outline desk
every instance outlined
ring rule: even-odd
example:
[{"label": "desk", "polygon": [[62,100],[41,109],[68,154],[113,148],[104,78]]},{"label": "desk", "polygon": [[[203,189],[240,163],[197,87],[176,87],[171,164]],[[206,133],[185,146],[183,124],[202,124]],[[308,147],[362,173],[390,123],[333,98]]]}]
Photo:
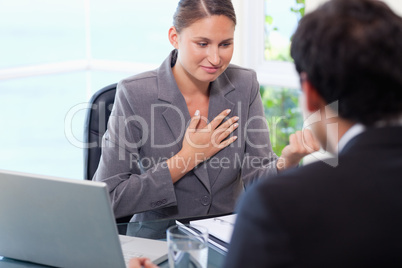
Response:
[{"label": "desk", "polygon": [[[141,222],[137,222],[117,224],[118,233],[124,235],[154,239],[160,239],[162,240],[166,239],[166,230],[169,226],[177,224],[175,219],[164,219],[162,220]],[[219,268],[223,266],[224,259],[226,254],[225,252],[209,244],[208,259],[208,268]],[[0,268],[38,268],[49,267],[11,259],[5,258],[0,258]],[[162,268],[169,267],[167,260],[159,265]],[[187,223],[195,218],[189,219],[180,219],[180,222]]]}]

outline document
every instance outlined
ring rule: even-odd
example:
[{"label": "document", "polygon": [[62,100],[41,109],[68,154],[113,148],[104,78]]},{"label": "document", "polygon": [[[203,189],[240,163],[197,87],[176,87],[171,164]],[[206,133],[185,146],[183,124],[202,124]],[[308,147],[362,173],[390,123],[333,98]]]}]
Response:
[{"label": "document", "polygon": [[[211,218],[205,219],[200,220],[190,221],[190,225],[201,226],[207,228],[210,235],[225,243],[219,243],[218,247],[226,251],[227,251],[227,247],[230,242],[234,227],[235,222],[236,220],[237,214],[229,215]],[[217,244],[211,241],[211,244]]]}]

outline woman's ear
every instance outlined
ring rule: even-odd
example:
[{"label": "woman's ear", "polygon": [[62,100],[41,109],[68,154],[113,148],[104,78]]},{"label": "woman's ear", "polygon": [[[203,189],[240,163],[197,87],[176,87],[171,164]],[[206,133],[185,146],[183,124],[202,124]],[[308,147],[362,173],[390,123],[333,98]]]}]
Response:
[{"label": "woman's ear", "polygon": [[174,26],[173,26],[169,28],[168,37],[169,35],[169,40],[173,47],[177,49],[179,48],[178,45],[178,34]]},{"label": "woman's ear", "polygon": [[309,112],[314,112],[326,105],[325,102],[318,92],[316,88],[312,85],[308,78],[306,73],[302,73],[300,74],[301,82],[301,87],[304,94],[304,99],[306,107]]}]

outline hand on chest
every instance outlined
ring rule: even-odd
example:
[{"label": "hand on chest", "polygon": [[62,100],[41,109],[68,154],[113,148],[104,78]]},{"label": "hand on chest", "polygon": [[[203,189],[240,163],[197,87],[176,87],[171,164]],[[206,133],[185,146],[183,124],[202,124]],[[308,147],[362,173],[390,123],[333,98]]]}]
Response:
[{"label": "hand on chest", "polygon": [[197,129],[203,128],[209,123],[208,120],[209,97],[207,96],[201,96],[203,97],[199,97],[185,98],[190,117],[193,117],[196,111],[198,110],[200,111],[201,119],[198,125],[197,124]]}]

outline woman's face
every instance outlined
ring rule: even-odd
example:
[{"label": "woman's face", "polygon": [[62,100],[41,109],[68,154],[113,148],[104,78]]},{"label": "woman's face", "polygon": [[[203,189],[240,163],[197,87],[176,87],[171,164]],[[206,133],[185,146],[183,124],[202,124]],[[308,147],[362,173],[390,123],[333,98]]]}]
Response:
[{"label": "woman's face", "polygon": [[192,24],[188,27],[183,29],[180,33],[177,33],[174,28],[171,28],[170,35],[172,44],[179,50],[178,57],[175,67],[176,71],[181,75],[186,75],[189,79],[201,82],[210,82],[214,80],[225,71],[229,64],[233,54],[234,45],[233,43],[235,26],[233,21],[224,15],[213,15],[213,16],[201,19]]}]

